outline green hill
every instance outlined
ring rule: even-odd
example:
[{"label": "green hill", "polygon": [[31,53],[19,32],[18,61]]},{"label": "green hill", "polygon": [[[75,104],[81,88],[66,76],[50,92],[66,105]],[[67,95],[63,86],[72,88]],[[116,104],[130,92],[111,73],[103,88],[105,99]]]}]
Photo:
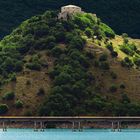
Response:
[{"label": "green hill", "polygon": [[54,10],[58,10],[62,5],[73,4],[81,6],[84,9],[89,12],[95,13],[106,23],[110,26],[119,34],[121,34],[125,32],[132,36],[136,38],[140,37],[140,30],[139,26],[140,22],[140,14],[139,16],[140,10],[140,0],[116,0],[118,1],[110,0],[75,0],[45,0],[11,0],[13,1],[7,0],[1,0],[0,3],[0,32],[0,38],[8,34],[21,23],[21,22],[34,15],[40,14],[46,11],[51,9]]},{"label": "green hill", "polygon": [[123,34],[123,36],[117,36],[113,30],[94,15],[88,13],[80,14],[76,14],[67,20],[57,20],[57,13],[48,11],[41,15],[35,16],[24,22],[9,35],[4,38],[0,43],[0,78],[1,83],[0,114],[11,115],[140,115],[140,109],[139,100],[140,102],[139,90],[140,70],[139,72],[140,60],[139,40],[135,40],[128,38],[127,34]]}]

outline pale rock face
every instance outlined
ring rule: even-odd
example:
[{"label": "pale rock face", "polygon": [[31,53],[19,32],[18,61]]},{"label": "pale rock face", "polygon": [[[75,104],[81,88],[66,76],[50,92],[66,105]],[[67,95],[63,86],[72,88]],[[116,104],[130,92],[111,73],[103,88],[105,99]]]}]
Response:
[{"label": "pale rock face", "polygon": [[69,5],[61,7],[61,11],[58,16],[59,19],[63,19],[66,20],[68,15],[72,15],[76,13],[82,13],[83,12],[81,8],[77,6],[73,5]]}]

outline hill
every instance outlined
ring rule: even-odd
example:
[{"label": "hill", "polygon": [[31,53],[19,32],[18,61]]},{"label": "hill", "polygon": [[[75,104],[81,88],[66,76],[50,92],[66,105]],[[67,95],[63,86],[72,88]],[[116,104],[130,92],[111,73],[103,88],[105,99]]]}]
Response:
[{"label": "hill", "polygon": [[93,14],[88,13],[76,14],[67,20],[58,20],[57,17],[58,13],[48,11],[41,15],[35,16],[25,21],[9,35],[4,38],[0,43],[0,78],[1,83],[0,114],[3,115],[140,115],[140,103],[139,105],[140,98],[139,94],[140,86],[139,88],[140,73],[139,69],[140,65],[140,52],[139,47],[140,41],[129,38],[126,33],[121,36],[116,35],[114,31]]},{"label": "hill", "polygon": [[131,36],[136,38],[140,37],[140,30],[139,26],[140,22],[140,14],[139,16],[140,10],[140,0],[124,0],[126,1],[118,0],[117,1],[111,0],[86,0],[88,1],[80,0],[51,0],[11,0],[13,1],[7,0],[1,0],[0,3],[0,19],[1,17],[0,24],[0,38],[8,34],[21,23],[21,22],[34,15],[41,14],[47,10],[58,10],[62,5],[73,4],[81,6],[84,9],[89,12],[95,13],[107,24],[114,29],[117,34],[127,33]]}]

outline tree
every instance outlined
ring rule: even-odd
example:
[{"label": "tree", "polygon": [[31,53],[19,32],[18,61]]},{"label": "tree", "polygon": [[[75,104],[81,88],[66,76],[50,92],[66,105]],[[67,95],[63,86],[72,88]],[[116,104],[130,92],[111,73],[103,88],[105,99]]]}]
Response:
[{"label": "tree", "polygon": [[138,57],[134,57],[133,59],[134,63],[138,66],[140,66],[140,58]]},{"label": "tree", "polygon": [[115,85],[111,85],[110,90],[112,93],[116,92],[117,90],[117,86]]},{"label": "tree", "polygon": [[99,62],[99,67],[104,70],[109,70],[110,68],[109,63],[105,61],[100,63]]},{"label": "tree", "polygon": [[8,92],[4,94],[3,99],[6,100],[13,100],[15,97],[15,93],[13,92]]},{"label": "tree", "polygon": [[15,104],[15,107],[18,109],[23,107],[23,102],[19,100],[17,100]]},{"label": "tree", "polygon": [[25,66],[28,68],[32,70],[40,71],[41,70],[41,66],[37,61],[35,62],[29,63]]},{"label": "tree", "polygon": [[54,47],[51,51],[51,54],[55,57],[59,57],[63,52],[63,50],[58,46]]},{"label": "tree", "polygon": [[49,116],[47,115],[63,116],[72,115],[72,111],[71,113],[72,110],[70,106],[69,102],[65,97],[58,93],[54,94],[52,94],[47,101],[47,102],[44,103],[41,108],[39,112],[40,115],[45,115]]},{"label": "tree", "polygon": [[130,103],[131,102],[127,95],[128,94],[122,94],[122,103]]},{"label": "tree", "polygon": [[75,36],[77,37],[75,37],[71,40],[70,45],[73,49],[74,48],[81,50],[84,48],[85,42],[82,38]]},{"label": "tree", "polygon": [[106,37],[111,38],[115,38],[115,33],[110,27],[103,23],[102,24],[101,22],[100,27],[103,31],[106,36]]},{"label": "tree", "polygon": [[85,33],[87,36],[88,37],[90,38],[92,36],[92,32],[90,28],[86,28]]},{"label": "tree", "polygon": [[55,85],[62,85],[68,83],[70,83],[72,80],[72,78],[70,74],[63,72],[61,73],[57,76],[56,76],[54,81]]},{"label": "tree", "polygon": [[123,83],[120,85],[120,89],[125,89],[126,88],[124,84]]},{"label": "tree", "polygon": [[99,61],[106,61],[108,57],[108,55],[107,54],[103,54],[99,57]]},{"label": "tree", "polygon": [[38,92],[37,93],[38,97],[39,96],[45,95],[45,89],[43,88],[39,88]]},{"label": "tree", "polygon": [[118,57],[118,53],[116,51],[112,51],[111,53],[112,57]]},{"label": "tree", "polygon": [[106,46],[107,49],[111,52],[113,52],[114,48],[113,49],[113,44],[112,43],[108,43]]},{"label": "tree", "polygon": [[121,65],[124,67],[128,67],[129,68],[133,66],[134,65],[132,61],[132,60],[127,57],[125,57],[124,60],[121,61]]},{"label": "tree", "polygon": [[112,71],[110,74],[112,78],[113,79],[117,79],[117,74]]},{"label": "tree", "polygon": [[9,73],[13,71],[14,71],[14,67],[15,63],[14,63],[13,59],[12,59],[9,57],[7,57],[3,64],[3,66],[1,67],[5,68],[3,69]]},{"label": "tree", "polygon": [[9,108],[6,104],[0,104],[0,115],[2,115],[8,112]]}]

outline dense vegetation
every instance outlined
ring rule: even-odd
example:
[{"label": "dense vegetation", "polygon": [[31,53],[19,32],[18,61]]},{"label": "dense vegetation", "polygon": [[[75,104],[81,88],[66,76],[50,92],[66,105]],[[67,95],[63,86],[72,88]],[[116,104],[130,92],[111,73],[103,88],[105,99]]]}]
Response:
[{"label": "dense vegetation", "polygon": [[126,32],[130,35],[136,37],[140,37],[140,30],[139,26],[140,22],[140,14],[139,16],[140,10],[140,0],[123,0],[125,1],[119,0],[116,1],[112,0],[86,0],[88,1],[80,0],[51,0],[11,0],[13,1],[7,0],[1,0],[0,3],[0,14],[1,12],[0,19],[1,17],[0,26],[0,37],[2,37],[10,32],[14,28],[23,21],[28,18],[34,15],[39,14],[47,10],[47,9],[51,9],[55,10],[60,8],[60,6],[68,4],[75,4],[80,6],[87,11],[90,12],[96,13],[102,20],[113,28],[116,32],[120,34],[124,32]]}]

